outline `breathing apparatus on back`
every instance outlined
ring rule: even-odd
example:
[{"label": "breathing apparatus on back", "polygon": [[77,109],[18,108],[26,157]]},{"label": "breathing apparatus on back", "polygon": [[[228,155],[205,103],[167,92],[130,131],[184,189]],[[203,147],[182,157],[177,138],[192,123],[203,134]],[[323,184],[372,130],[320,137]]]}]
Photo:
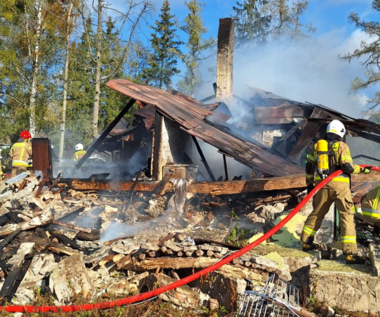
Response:
[{"label": "breathing apparatus on back", "polygon": [[317,171],[323,180],[324,179],[330,174],[329,162],[329,158],[328,143],[326,140],[322,139],[317,142]]},{"label": "breathing apparatus on back", "polygon": [[[335,155],[334,150],[335,146],[335,142],[331,142],[329,147],[328,141],[322,139],[317,142],[316,151],[317,149],[317,171],[323,180],[324,179],[333,172],[336,170],[332,170],[335,165]],[[326,133],[333,134],[339,137],[339,138],[343,138],[346,131],[344,124],[337,120],[333,120],[327,125]]]}]

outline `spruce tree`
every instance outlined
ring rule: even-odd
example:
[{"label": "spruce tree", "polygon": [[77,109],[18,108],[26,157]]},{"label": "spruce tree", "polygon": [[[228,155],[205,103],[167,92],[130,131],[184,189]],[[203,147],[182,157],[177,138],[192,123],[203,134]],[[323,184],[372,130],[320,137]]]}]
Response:
[{"label": "spruce tree", "polygon": [[200,62],[205,59],[204,53],[216,42],[213,38],[207,39],[203,39],[203,35],[208,31],[204,26],[201,15],[202,11],[202,4],[196,0],[192,0],[184,3],[190,11],[184,21],[185,23],[181,29],[187,34],[189,38],[187,44],[188,53],[183,56],[184,61],[187,69],[184,79],[178,82],[179,89],[183,92],[194,97],[194,91],[201,81],[201,76],[199,68]]},{"label": "spruce tree", "polygon": [[232,8],[235,12],[234,21],[235,19],[236,40],[237,46],[241,45],[247,42],[252,42],[255,44],[261,44],[275,40],[300,40],[309,38],[315,30],[311,24],[302,23],[300,19],[308,6],[308,0],[245,0],[241,3],[239,2]]},{"label": "spruce tree", "polygon": [[264,6],[268,5],[268,0],[244,0],[242,3],[238,2],[233,7],[235,14],[233,18],[235,22],[235,42],[237,47],[247,42],[252,42],[256,44],[262,44],[267,42],[270,30],[271,17],[269,13],[265,14],[262,11]]},{"label": "spruce tree", "polygon": [[[358,48],[353,52],[341,57],[349,62],[353,59],[363,59],[363,64],[366,70],[365,74],[365,78],[355,78],[351,85],[351,89],[354,91],[365,89],[373,85],[378,85],[380,81],[380,67],[379,63],[380,57],[380,22],[376,21],[365,21],[360,18],[358,14],[352,12],[349,16],[349,21],[359,28],[371,37],[371,41],[362,41],[359,48]],[[380,92],[378,89],[372,97],[367,100],[369,106],[367,110],[372,110],[380,105]],[[374,0],[371,7],[380,14],[380,0]]]},{"label": "spruce tree", "polygon": [[300,40],[309,38],[311,33],[315,32],[315,28],[310,24],[301,23],[300,18],[307,8],[308,6],[308,0],[269,0],[268,5],[264,7],[271,16],[271,34],[275,40],[283,38],[286,40],[290,39],[293,40]]},{"label": "spruce tree", "polygon": [[177,68],[177,61],[180,54],[179,46],[183,43],[179,40],[176,40],[176,32],[175,23],[173,20],[174,16],[170,12],[170,6],[169,1],[165,0],[161,8],[161,12],[159,16],[160,20],[155,22],[155,26],[150,26],[155,32],[151,34],[151,43],[153,51],[149,61],[149,67],[144,71],[144,76],[147,81],[161,88],[170,86],[172,77],[180,72]]}]

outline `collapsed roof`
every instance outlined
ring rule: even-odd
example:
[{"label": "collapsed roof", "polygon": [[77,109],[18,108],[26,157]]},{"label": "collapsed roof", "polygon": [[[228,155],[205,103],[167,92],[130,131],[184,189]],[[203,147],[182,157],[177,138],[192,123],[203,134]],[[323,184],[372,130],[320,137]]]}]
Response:
[{"label": "collapsed roof", "polygon": [[[247,137],[245,131],[237,129],[231,129],[231,124],[225,123],[232,115],[225,103],[220,102],[206,105],[186,95],[173,90],[165,91],[151,86],[134,83],[124,79],[116,79],[108,82],[107,86],[137,101],[141,109],[134,114],[144,119],[146,129],[152,128],[154,121],[155,111],[169,119],[177,122],[184,131],[219,149],[220,153],[224,154],[249,167],[254,168],[269,176],[282,176],[303,173],[301,159],[303,154],[315,137],[323,137],[323,128],[326,123],[334,119],[341,120],[346,126],[350,135],[362,137],[376,142],[380,142],[380,126],[370,121],[361,119],[355,119],[321,105],[299,102],[288,99],[260,90],[252,88],[253,96],[248,101],[234,95],[233,102],[242,102],[250,112],[240,120],[246,123],[245,130],[251,128],[256,130],[277,129],[284,131],[283,135],[275,141],[271,147],[261,144],[253,138]],[[205,100],[213,99],[209,97]]]}]

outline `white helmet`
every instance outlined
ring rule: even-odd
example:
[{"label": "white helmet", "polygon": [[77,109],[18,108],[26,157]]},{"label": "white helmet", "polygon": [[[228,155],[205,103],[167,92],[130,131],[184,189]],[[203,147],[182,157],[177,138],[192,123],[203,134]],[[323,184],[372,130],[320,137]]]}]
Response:
[{"label": "white helmet", "polygon": [[326,131],[326,133],[332,133],[337,135],[342,138],[343,138],[346,132],[346,130],[344,124],[338,120],[332,120],[328,125]]},{"label": "white helmet", "polygon": [[78,151],[83,150],[84,146],[83,148],[83,144],[79,143],[80,144],[75,145],[75,150]]}]

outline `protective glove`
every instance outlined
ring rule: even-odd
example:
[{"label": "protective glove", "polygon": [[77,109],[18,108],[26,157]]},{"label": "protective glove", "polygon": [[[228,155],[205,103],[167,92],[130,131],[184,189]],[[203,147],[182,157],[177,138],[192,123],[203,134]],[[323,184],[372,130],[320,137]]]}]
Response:
[{"label": "protective glove", "polygon": [[314,189],[314,185],[312,184],[308,184],[307,187],[307,194],[308,194]]},{"label": "protective glove", "polygon": [[364,174],[369,174],[371,172],[372,166],[368,166],[364,168],[362,172]]}]

